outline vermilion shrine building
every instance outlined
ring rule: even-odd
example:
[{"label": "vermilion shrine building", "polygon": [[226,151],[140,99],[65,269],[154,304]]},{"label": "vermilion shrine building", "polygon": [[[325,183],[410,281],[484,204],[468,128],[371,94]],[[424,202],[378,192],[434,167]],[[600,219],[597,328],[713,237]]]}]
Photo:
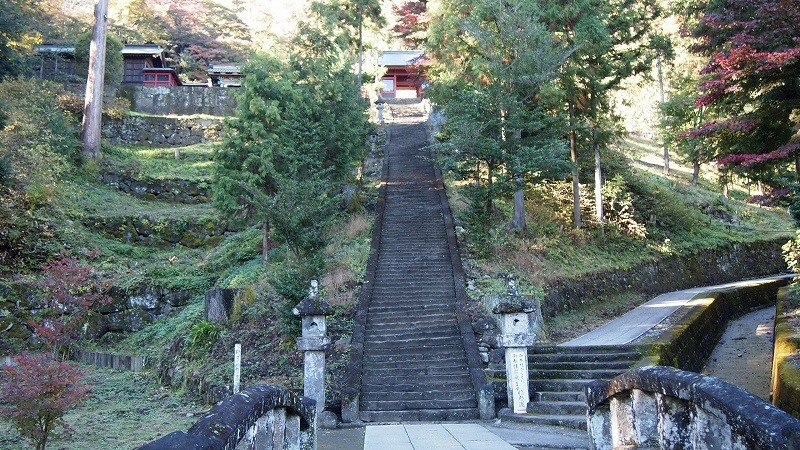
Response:
[{"label": "vermilion shrine building", "polygon": [[386,74],[381,78],[382,84],[381,97],[386,98],[422,98],[424,89],[427,83],[424,77],[424,68],[426,60],[422,51],[411,50],[411,51],[383,51],[376,62],[378,66],[386,67]]}]

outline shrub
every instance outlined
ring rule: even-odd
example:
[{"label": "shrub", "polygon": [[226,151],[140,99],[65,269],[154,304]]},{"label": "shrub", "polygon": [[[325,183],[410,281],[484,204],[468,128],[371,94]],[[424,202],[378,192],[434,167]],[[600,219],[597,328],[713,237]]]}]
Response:
[{"label": "shrub", "polygon": [[[80,265],[77,259],[68,255],[67,251],[62,251],[57,259],[51,260],[41,266],[42,276],[30,283],[38,292],[37,300],[39,309],[29,324],[48,348],[53,358],[64,356],[75,341],[79,338],[88,313],[94,305],[108,303],[111,299],[106,293],[110,287],[109,283],[98,280],[92,267]],[[100,256],[100,251],[93,251],[86,256],[95,257]]]},{"label": "shrub", "polygon": [[68,409],[80,405],[88,395],[89,387],[83,383],[83,372],[69,364],[55,361],[45,356],[29,356],[25,355],[13,358],[14,365],[4,367],[0,373],[0,415],[7,417],[14,425],[22,436],[31,440],[37,450],[44,450],[49,438],[55,435],[57,425],[69,430],[68,425],[61,419]]}]

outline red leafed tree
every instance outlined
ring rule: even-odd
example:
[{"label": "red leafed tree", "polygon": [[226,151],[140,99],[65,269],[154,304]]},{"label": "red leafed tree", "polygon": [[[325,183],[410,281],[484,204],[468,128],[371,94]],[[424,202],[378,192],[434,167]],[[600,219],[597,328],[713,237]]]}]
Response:
[{"label": "red leafed tree", "polygon": [[692,132],[690,136],[707,138],[712,142],[724,144],[719,150],[718,163],[747,171],[750,178],[770,182],[778,167],[786,167],[787,162],[795,161],[795,172],[800,173],[800,118],[797,112],[800,108],[800,3],[796,0],[729,0],[720,2],[694,2],[694,9],[703,11],[693,26],[693,34],[698,40],[695,50],[709,57],[709,62],[702,72],[705,78],[701,85],[701,92],[696,102],[698,106],[712,108],[722,115],[722,120],[706,124]]},{"label": "red leafed tree", "polygon": [[[106,293],[109,288],[109,283],[100,279],[90,266],[81,265],[75,257],[69,256],[66,251],[62,251],[57,259],[51,260],[41,266],[42,275],[31,284],[38,290],[37,300],[39,309],[29,324],[48,348],[53,358],[57,360],[80,336],[81,329],[86,322],[88,313],[93,305],[108,303],[111,299]],[[96,251],[88,255],[95,257],[100,254]]]},{"label": "red leafed tree", "polygon": [[427,31],[430,19],[428,13],[426,0],[410,0],[401,6],[393,5],[393,11],[397,18],[397,22],[392,30],[396,35],[402,39],[405,45],[411,48],[421,48],[425,41],[427,36]]},{"label": "red leafed tree", "polygon": [[44,450],[49,438],[54,435],[58,426],[68,430],[68,425],[61,418],[72,407],[79,406],[88,395],[89,387],[83,383],[84,374],[78,369],[64,362],[58,362],[44,356],[25,356],[13,357],[14,365],[4,367],[0,373],[0,415],[7,417],[14,425],[22,436],[31,440],[37,450]]}]

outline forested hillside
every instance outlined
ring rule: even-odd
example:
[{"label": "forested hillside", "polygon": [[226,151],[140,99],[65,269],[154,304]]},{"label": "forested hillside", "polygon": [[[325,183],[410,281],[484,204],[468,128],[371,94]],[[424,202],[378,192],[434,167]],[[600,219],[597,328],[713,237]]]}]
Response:
[{"label": "forested hillside", "polygon": [[[633,268],[646,262],[738,248],[757,242],[790,242],[797,224],[800,162],[800,8],[796,2],[757,0],[651,2],[640,0],[559,0],[555,1],[441,0],[422,1],[330,0],[284,2],[236,0],[110,0],[108,32],[122,44],[161,44],[167,64],[184,81],[205,80],[209,65],[231,62],[242,67],[246,82],[234,91],[238,104],[234,117],[160,117],[156,120],[201,123],[208,133],[195,145],[113,144],[106,130],[99,157],[90,159],[79,150],[85,85],[38,79],[41,43],[58,44],[88,50],[93,0],[7,0],[0,23],[0,356],[33,352],[65,359],[74,347],[148,355],[147,371],[125,383],[147,385],[154,402],[178,393],[201,402],[226,395],[233,343],[244,343],[243,384],[266,382],[298,388],[302,355],[294,348],[300,322],[290,311],[306,295],[310,278],[318,278],[334,311],[327,328],[334,342],[328,361],[334,403],[348,355],[357,299],[364,277],[380,183],[381,149],[392,122],[377,124],[374,103],[382,85],[373,82],[382,69],[371,67],[357,80],[359,50],[411,48],[424,51],[425,97],[432,109],[431,144],[453,210],[474,313],[483,295],[505,293],[505,276],[515,273],[523,293],[545,298],[555,284]],[[578,321],[592,327],[645,299],[639,291],[622,289],[606,296],[565,299],[547,311],[547,338],[557,342]],[[204,320],[205,294],[213,289],[231,289],[236,297],[226,322]],[[103,122],[151,118],[131,110],[126,98],[105,102]],[[0,448],[19,448],[16,435],[0,439]],[[798,242],[786,246],[789,263],[796,265]]]}]

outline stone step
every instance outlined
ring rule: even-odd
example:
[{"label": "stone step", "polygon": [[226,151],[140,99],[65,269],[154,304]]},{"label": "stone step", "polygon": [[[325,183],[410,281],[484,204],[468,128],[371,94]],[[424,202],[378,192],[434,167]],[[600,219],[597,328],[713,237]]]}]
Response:
[{"label": "stone step", "polygon": [[382,410],[421,410],[446,409],[477,408],[477,401],[473,394],[471,398],[452,398],[419,400],[360,400],[359,407],[365,410],[381,411]]},{"label": "stone step", "polygon": [[535,401],[550,402],[585,402],[586,398],[584,392],[548,392],[535,392],[533,396]]},{"label": "stone step", "polygon": [[404,329],[406,330],[397,329],[381,330],[379,326],[375,329],[367,332],[371,341],[377,342],[394,340],[399,341],[407,341],[411,340],[426,341],[429,339],[460,338],[460,334],[457,334],[458,328],[453,325],[452,327],[438,328],[437,327],[426,329],[421,328],[417,329]]},{"label": "stone step", "polygon": [[609,380],[624,372],[619,370],[535,370],[529,370],[531,380],[532,379],[542,380],[551,379],[562,379],[585,380]]},{"label": "stone step", "polygon": [[407,367],[403,368],[378,366],[377,364],[373,364],[363,369],[362,377],[411,377],[449,375],[461,375],[468,372],[466,358],[459,363],[443,364],[426,367]]},{"label": "stone step", "polygon": [[532,379],[529,383],[531,391],[536,392],[583,392],[586,385],[594,380],[582,379],[577,380],[573,379],[556,379],[536,380]]},{"label": "stone step", "polygon": [[630,369],[634,362],[630,361],[614,361],[592,362],[568,361],[566,362],[529,362],[529,368],[537,370],[616,370],[621,373]]},{"label": "stone step", "polygon": [[587,407],[585,402],[547,402],[537,401],[535,402],[529,402],[527,406],[527,410],[529,414],[538,415],[571,416],[585,416]]},{"label": "stone step", "polygon": [[438,314],[432,318],[426,318],[418,323],[403,316],[403,314],[386,315],[379,318],[374,317],[367,320],[366,327],[369,330],[399,330],[412,329],[416,326],[420,329],[432,329],[444,327],[457,326],[455,314],[450,313],[448,314]]},{"label": "stone step", "polygon": [[396,401],[401,401],[410,400],[414,401],[423,400],[462,399],[475,399],[475,392],[471,389],[462,389],[460,390],[441,390],[417,391],[411,392],[407,391],[385,392],[376,393],[374,392],[365,392],[361,394],[360,401],[370,401],[390,399]]},{"label": "stone step", "polygon": [[381,392],[388,394],[394,392],[448,391],[447,390],[455,391],[473,389],[472,381],[466,372],[462,374],[427,376],[394,377],[378,376],[362,376],[362,392],[376,393]]},{"label": "stone step", "polygon": [[479,418],[479,416],[477,408],[464,408],[460,409],[452,408],[441,408],[429,410],[425,409],[415,410],[406,410],[392,411],[388,410],[372,411],[361,410],[359,414],[362,421],[369,422],[416,422],[458,421],[475,420]]},{"label": "stone step", "polygon": [[392,339],[385,339],[378,336],[365,339],[364,350],[367,351],[381,349],[393,349],[397,350],[407,348],[434,347],[445,345],[463,345],[460,336],[456,337],[449,336],[447,337],[434,337],[427,339],[406,339],[402,340]]},{"label": "stone step", "polygon": [[458,325],[455,318],[455,314],[438,315],[434,318],[422,317],[417,320],[410,320],[401,314],[392,317],[388,317],[383,321],[376,321],[368,319],[366,325],[366,329],[368,333],[376,332],[395,331],[404,331],[416,328],[423,330],[445,329],[450,330],[455,329],[454,333],[458,332]]},{"label": "stone step", "polygon": [[393,322],[403,322],[414,323],[414,317],[421,315],[436,315],[434,316],[448,315],[455,318],[455,311],[453,307],[419,305],[421,306],[408,305],[404,307],[400,306],[396,307],[369,307],[367,319],[370,323]]},{"label": "stone step", "polygon": [[[465,353],[462,341],[445,345],[428,345],[424,344],[410,345],[406,347],[388,348],[375,348],[373,351],[364,353],[364,362],[378,360],[393,360],[400,361],[409,358],[418,358],[423,359],[428,358],[453,356],[454,357],[463,357]],[[365,345],[369,343],[365,341]]]},{"label": "stone step", "polygon": [[551,415],[513,414],[510,410],[503,408],[498,413],[498,417],[502,421],[512,422],[533,425],[541,425],[556,426],[580,430],[587,430],[586,416],[560,415]]},{"label": "stone step", "polygon": [[593,362],[616,361],[624,361],[632,363],[641,360],[641,354],[636,352],[600,353],[535,353],[529,351],[529,363],[540,362]]}]

